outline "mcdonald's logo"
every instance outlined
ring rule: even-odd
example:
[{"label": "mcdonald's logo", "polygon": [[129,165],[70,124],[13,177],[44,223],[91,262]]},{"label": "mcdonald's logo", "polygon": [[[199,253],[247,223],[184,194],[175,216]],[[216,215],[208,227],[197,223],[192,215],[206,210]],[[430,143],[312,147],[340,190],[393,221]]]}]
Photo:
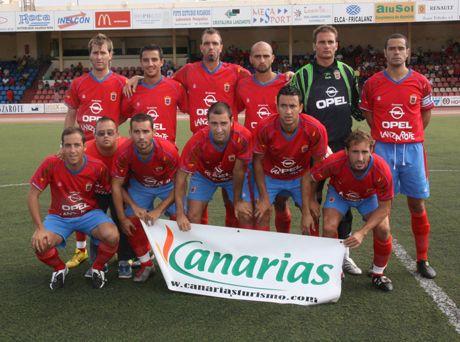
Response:
[{"label": "mcdonald's logo", "polygon": [[131,19],[129,11],[114,11],[112,12],[95,12],[95,20],[96,28],[131,28]]}]

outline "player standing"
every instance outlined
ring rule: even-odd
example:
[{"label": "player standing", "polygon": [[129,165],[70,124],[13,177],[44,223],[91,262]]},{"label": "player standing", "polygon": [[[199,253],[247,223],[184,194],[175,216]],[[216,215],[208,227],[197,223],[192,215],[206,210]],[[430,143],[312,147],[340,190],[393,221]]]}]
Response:
[{"label": "player standing", "polygon": [[[97,120],[95,131],[95,139],[88,142],[86,149],[86,154],[103,162],[109,170],[109,176],[111,173],[114,156],[119,149],[130,142],[128,138],[119,136],[118,129],[115,123],[111,118],[106,117],[102,117]],[[121,231],[115,207],[113,203],[112,194],[97,186],[96,191],[96,197],[99,207],[105,212],[110,209],[111,216],[116,225],[119,229],[120,239],[117,252],[118,264],[118,278],[131,278],[132,274],[131,266],[128,261],[135,256],[129,245],[126,235]],[[92,242],[90,247],[91,261],[94,261],[96,254]],[[84,276],[91,276],[91,272],[86,272]]]},{"label": "player standing", "polygon": [[258,124],[254,136],[254,171],[259,195],[256,194],[256,207],[255,211],[256,227],[262,230],[270,230],[270,209],[277,195],[282,194],[286,196],[292,196],[296,205],[300,208],[302,213],[301,228],[303,233],[312,235],[314,228],[313,219],[310,212],[310,205],[308,196],[310,189],[310,177],[309,170],[312,163],[325,158],[328,146],[326,129],[319,121],[307,115],[302,113],[302,96],[299,90],[291,86],[287,86],[280,89],[277,98],[277,114],[270,116]]},{"label": "player standing", "polygon": [[[64,124],[65,128],[72,127],[76,124],[84,131],[87,142],[94,139],[95,126],[98,119],[103,116],[109,117],[113,119],[117,126],[121,123],[121,119],[120,115],[122,94],[123,87],[127,81],[125,77],[112,72],[109,67],[113,56],[113,42],[105,35],[99,33],[88,42],[89,58],[93,68],[91,72],[83,75],[73,80],[70,88],[65,97],[64,102],[68,106],[68,110]],[[77,267],[82,262],[88,258],[86,246],[86,235],[77,232],[76,236],[77,244],[74,256],[66,263],[69,268]]]},{"label": "player standing", "polygon": [[178,106],[182,112],[188,112],[187,99],[187,95],[182,85],[178,82],[162,76],[161,69],[164,63],[163,52],[159,46],[155,45],[147,45],[142,48],[140,52],[140,63],[144,72],[143,78],[138,85],[135,93],[130,97],[125,97],[122,102],[122,112],[125,117],[129,118],[138,113],[145,113],[151,116],[154,120],[154,127],[156,135],[175,143],[176,136],[177,114]]},{"label": "player standing", "polygon": [[[286,84],[287,80],[285,74],[278,74],[272,71],[272,64],[275,58],[272,48],[268,43],[261,41],[256,43],[251,47],[250,56],[250,61],[255,70],[254,75],[239,81],[237,87],[236,92],[238,111],[245,110],[245,125],[250,131],[255,129],[258,123],[265,118],[276,112],[276,97],[280,89]],[[275,224],[277,232],[282,232],[289,233],[292,221],[289,207],[287,204],[287,198],[279,195],[276,198],[274,206],[275,210]],[[252,171],[252,164],[250,168]]]},{"label": "player standing", "polygon": [[[248,183],[245,178],[247,166],[252,158],[252,137],[250,131],[234,121],[230,107],[225,102],[215,102],[208,111],[208,124],[192,136],[183,149],[180,161],[180,167],[175,178],[175,198],[177,210],[177,220],[179,228],[183,230],[190,230],[190,222],[199,224],[202,213],[218,187],[225,189],[235,208],[235,215],[238,219],[240,228],[253,228],[253,212]],[[184,203],[187,174],[191,174],[188,196],[187,216]]]},{"label": "player standing", "polygon": [[[345,142],[345,149],[335,153],[312,167],[311,174],[313,180],[312,193],[315,192],[317,183],[330,178],[328,190],[323,210],[323,237],[338,238],[338,226],[343,216],[351,207],[355,207],[364,218],[364,225],[344,241],[345,246],[354,248],[358,247],[369,232],[373,230],[373,240],[374,256],[372,270],[372,284],[383,291],[391,291],[393,287],[391,280],[383,274],[391,254],[392,240],[390,231],[389,216],[393,194],[393,188],[391,172],[386,162],[376,154],[372,153],[374,142],[368,133],[357,130],[352,132]],[[317,217],[319,217],[319,204],[313,198],[310,206]]]},{"label": "player standing", "polygon": [[387,68],[371,77],[364,85],[361,106],[371,130],[372,137],[377,141],[375,152],[384,158],[390,166],[393,177],[395,193],[401,193],[407,196],[407,201],[411,216],[411,225],[415,240],[417,259],[417,270],[423,277],[431,279],[436,276],[436,272],[428,262],[428,251],[430,227],[425,207],[425,199],[429,197],[429,187],[424,145],[424,131],[430,122],[431,110],[434,106],[430,82],[422,75],[406,66],[406,61],[410,53],[407,39],[404,35],[397,33],[388,37],[385,43],[384,52],[387,62]]},{"label": "player standing", "polygon": [[[352,125],[352,116],[359,120],[364,120],[358,107],[359,101],[358,82],[352,68],[346,64],[336,60],[335,55],[338,48],[338,33],[334,26],[322,25],[313,30],[313,48],[316,57],[314,61],[298,70],[291,83],[300,90],[303,96],[304,112],[319,120],[326,127],[330,149],[334,152],[344,149],[346,137],[350,134]],[[339,237],[343,239],[351,234],[352,222],[352,216],[351,211],[345,214],[339,227]],[[356,275],[361,274],[361,270],[349,256],[349,249],[347,248],[343,268],[345,272]],[[318,184],[316,196],[320,204],[322,201],[322,194],[324,182]]]},{"label": "player standing", "polygon": [[[54,268],[50,284],[52,290],[63,287],[68,268],[59,257],[56,247],[65,247],[67,238],[75,231],[81,231],[97,239],[95,243],[99,245],[97,256],[92,266],[92,283],[95,288],[102,288],[107,281],[103,270],[105,265],[117,251],[119,236],[116,228],[112,220],[98,208],[95,193],[97,184],[107,191],[111,188],[107,167],[100,161],[84,155],[85,140],[83,131],[79,128],[65,128],[61,137],[61,158],[54,155],[47,157],[37,170],[31,179],[31,185],[28,196],[28,205],[35,229],[32,239],[32,246],[39,260]],[[42,223],[40,212],[39,197],[49,184],[51,189],[51,203],[48,214]]]},{"label": "player standing", "polygon": [[[140,268],[133,279],[136,282],[145,282],[155,271],[153,263],[150,257],[150,245],[140,221],[153,222],[165,211],[171,219],[175,219],[174,192],[174,184],[173,180],[178,166],[179,158],[176,146],[169,141],[155,136],[152,117],[146,114],[141,113],[132,117],[130,123],[130,134],[132,142],[120,149],[115,158],[112,179],[112,187],[113,199],[121,227],[128,237],[129,242],[141,264]],[[122,188],[126,180],[128,180],[127,193],[123,194]],[[154,208],[154,202],[157,197],[161,199],[161,203]],[[124,210],[124,203],[128,204]]]}]

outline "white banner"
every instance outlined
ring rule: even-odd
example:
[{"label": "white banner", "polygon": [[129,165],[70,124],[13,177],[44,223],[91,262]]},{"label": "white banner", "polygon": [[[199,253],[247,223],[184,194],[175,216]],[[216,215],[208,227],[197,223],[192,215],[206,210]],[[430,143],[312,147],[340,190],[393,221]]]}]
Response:
[{"label": "white banner", "polygon": [[0,12],[0,31],[14,31],[15,29],[15,12]]},{"label": "white banner", "polygon": [[456,107],[460,106],[460,96],[433,96],[433,100],[435,104],[436,107]]},{"label": "white banner", "polygon": [[44,105],[42,104],[0,104],[0,115],[3,114],[40,114],[44,113]]},{"label": "white banner", "polygon": [[178,28],[201,27],[210,27],[212,22],[211,17],[211,9],[203,8],[199,8],[193,9],[192,7],[188,9],[172,9],[172,15],[173,27]]},{"label": "white banner", "polygon": [[224,7],[217,7],[212,9],[212,25],[215,27],[220,27],[229,26],[233,27],[242,26],[251,26],[251,15],[252,11],[251,7],[230,7],[232,8]]},{"label": "white banner", "polygon": [[132,27],[135,29],[165,28],[169,28],[172,27],[172,18],[170,9],[133,9],[132,12]]},{"label": "white banner", "polygon": [[58,11],[54,12],[55,26],[55,30],[64,30],[68,31],[73,30],[94,30],[94,11],[86,10],[81,10],[79,11]]},{"label": "white banner", "polygon": [[370,3],[360,3],[358,4],[334,4],[333,11],[333,24],[353,24],[374,23],[374,4]]},{"label": "white banner", "polygon": [[44,104],[44,112],[47,114],[66,113],[67,113],[68,109],[68,107],[63,103],[46,103],[48,104]]},{"label": "white banner", "polygon": [[16,12],[16,31],[49,31],[54,29],[54,12],[48,11],[50,12]]},{"label": "white banner", "polygon": [[458,3],[454,0],[434,0],[436,1],[430,0],[432,1],[417,1],[416,21],[444,21],[457,20],[458,7]]},{"label": "white banner", "polygon": [[293,18],[292,23],[294,25],[311,25],[332,24],[332,5],[326,4],[306,4],[302,5],[292,5],[292,14]]},{"label": "white banner", "polygon": [[158,219],[154,226],[143,225],[167,285],[170,290],[222,298],[304,305],[310,305],[338,301],[341,293],[341,281],[342,265],[345,249],[340,240],[306,236],[211,226],[207,225],[192,225],[192,230],[188,232],[179,231],[175,221]]},{"label": "white banner", "polygon": [[252,26],[288,26],[292,24],[292,10],[290,5],[286,5],[284,6],[255,7],[252,8]]}]

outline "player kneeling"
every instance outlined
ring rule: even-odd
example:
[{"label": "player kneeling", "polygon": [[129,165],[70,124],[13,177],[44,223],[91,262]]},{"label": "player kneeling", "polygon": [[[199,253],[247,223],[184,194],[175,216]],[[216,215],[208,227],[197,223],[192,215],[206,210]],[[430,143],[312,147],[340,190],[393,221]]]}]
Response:
[{"label": "player kneeling", "polygon": [[[92,267],[92,283],[95,288],[102,288],[107,281],[103,270],[105,265],[117,251],[119,239],[118,231],[113,222],[102,210],[98,209],[95,193],[96,183],[108,191],[110,190],[110,181],[108,171],[105,165],[96,159],[86,156],[84,152],[86,147],[84,133],[80,128],[68,128],[63,131],[61,138],[62,147],[61,151],[62,159],[54,155],[47,157],[34,174],[30,181],[31,185],[28,196],[28,205],[35,229],[32,239],[32,246],[39,260],[54,268],[50,284],[52,290],[63,287],[68,270],[65,264],[59,257],[56,247],[65,247],[66,240],[73,232],[78,231],[91,235],[98,246],[97,256]],[[40,212],[39,197],[49,184],[51,189],[51,204],[49,212],[42,223]]]},{"label": "player kneeling", "polygon": [[[374,241],[374,255],[372,273],[372,284],[383,291],[391,291],[393,287],[391,280],[383,274],[389,260],[392,247],[392,239],[389,222],[389,216],[393,194],[393,188],[391,172],[385,161],[373,152],[374,142],[368,133],[357,130],[352,132],[346,141],[346,149],[333,154],[313,167],[311,171],[313,182],[312,190],[315,194],[316,182],[330,178],[329,186],[323,210],[323,237],[337,238],[337,228],[343,216],[351,207],[355,207],[364,218],[365,224],[344,241],[345,246],[353,248],[360,246],[367,233],[372,230]],[[312,198],[310,207],[314,216],[319,216],[319,205]]]}]

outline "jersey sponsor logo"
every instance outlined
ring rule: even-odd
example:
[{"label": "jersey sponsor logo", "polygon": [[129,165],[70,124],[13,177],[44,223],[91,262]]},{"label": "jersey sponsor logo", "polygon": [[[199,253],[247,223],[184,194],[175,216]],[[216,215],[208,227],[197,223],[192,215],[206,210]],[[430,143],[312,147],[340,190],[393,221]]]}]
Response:
[{"label": "jersey sponsor logo", "polygon": [[215,98],[214,94],[208,94],[203,100],[207,107],[210,107],[212,104],[217,102],[216,97]]},{"label": "jersey sponsor logo", "polygon": [[295,165],[295,161],[291,159],[286,159],[281,162],[282,164],[285,168],[289,168]]},{"label": "jersey sponsor logo", "polygon": [[90,111],[94,114],[98,115],[99,114],[103,111],[103,108],[100,102],[102,102],[99,100],[92,100],[92,102],[90,106],[89,107]]},{"label": "jersey sponsor logo", "polygon": [[157,187],[162,186],[169,183],[171,180],[172,179],[162,180],[158,180],[154,177],[146,176],[143,177],[143,182],[145,187]]},{"label": "jersey sponsor logo", "polygon": [[61,206],[64,216],[72,215],[74,213],[73,212],[77,211],[84,212],[89,206],[87,203],[83,202],[79,192],[70,192],[68,197],[67,197],[70,202],[76,204],[67,205],[69,204],[62,204]]},{"label": "jersey sponsor logo", "polygon": [[164,96],[164,101],[165,105],[169,106],[171,103],[171,97],[167,96],[165,98]]},{"label": "jersey sponsor logo", "polygon": [[336,88],[331,86],[327,88],[325,94],[326,92],[327,97],[326,99],[322,99],[317,101],[316,104],[317,109],[324,109],[329,107],[333,105],[333,106],[337,106],[346,105],[347,103],[345,96],[336,96],[339,92]]},{"label": "jersey sponsor logo", "polygon": [[402,118],[405,114],[404,110],[403,109],[401,104],[392,104],[393,107],[389,112],[391,116],[392,117],[396,120],[398,120]]},{"label": "jersey sponsor logo", "polygon": [[222,167],[221,163],[218,163],[220,164],[216,166],[215,165],[214,170],[205,170],[205,174],[207,177],[212,179],[216,181],[226,181],[231,179],[231,174],[228,172],[224,172],[224,170]]},{"label": "jersey sponsor logo", "polygon": [[154,108],[149,108],[149,110],[147,112],[148,115],[152,117],[155,122],[159,116],[155,108],[157,107],[152,107]]},{"label": "jersey sponsor logo", "polygon": [[352,191],[350,191],[346,193],[342,192],[339,192],[339,195],[344,198],[350,201],[357,201],[361,200],[360,194]]},{"label": "jersey sponsor logo", "polygon": [[71,202],[75,203],[81,201],[82,199],[79,192],[70,192],[68,198]]},{"label": "jersey sponsor logo", "polygon": [[257,114],[260,119],[262,119],[272,114],[267,106],[262,106],[258,109]]},{"label": "jersey sponsor logo", "polygon": [[270,173],[274,175],[280,175],[289,174],[293,175],[297,173],[300,170],[304,168],[300,165],[297,165],[295,161],[291,159],[284,159],[281,163],[282,167],[280,167],[276,165],[270,170]]}]

